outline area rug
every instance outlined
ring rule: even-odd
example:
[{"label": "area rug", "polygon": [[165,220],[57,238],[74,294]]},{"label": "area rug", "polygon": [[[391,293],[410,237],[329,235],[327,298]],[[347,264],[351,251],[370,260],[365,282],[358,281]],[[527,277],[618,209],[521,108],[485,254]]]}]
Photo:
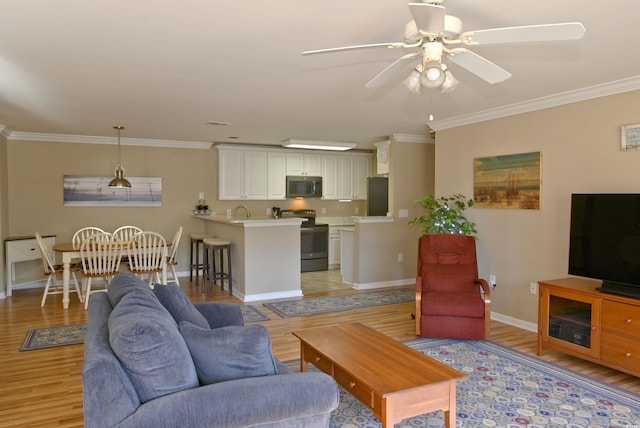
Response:
[{"label": "area rug", "polygon": [[361,293],[327,297],[287,300],[269,303],[265,303],[264,306],[272,310],[284,318],[311,315],[339,311],[344,311],[362,308],[410,302],[415,300],[415,291],[414,287],[403,287],[391,290]]},{"label": "area rug", "polygon": [[29,330],[19,351],[28,351],[83,343],[85,338],[86,324],[77,324],[75,325],[31,329]]},{"label": "area rug", "polygon": [[244,321],[246,323],[262,321],[266,321],[270,319],[269,317],[261,312],[253,306],[246,305],[241,307]]},{"label": "area rug", "polygon": [[[405,344],[468,375],[469,379],[457,382],[457,427],[501,427],[560,428],[633,427],[640,426],[640,396],[546,362],[541,359],[512,350],[488,341],[465,341],[430,339],[418,339]],[[370,410],[341,388],[339,407],[331,415],[330,427],[368,428],[381,427],[380,423]],[[403,420],[394,428],[435,427],[444,427],[444,413],[439,411]],[[294,371],[299,371],[299,361],[286,363]]]}]

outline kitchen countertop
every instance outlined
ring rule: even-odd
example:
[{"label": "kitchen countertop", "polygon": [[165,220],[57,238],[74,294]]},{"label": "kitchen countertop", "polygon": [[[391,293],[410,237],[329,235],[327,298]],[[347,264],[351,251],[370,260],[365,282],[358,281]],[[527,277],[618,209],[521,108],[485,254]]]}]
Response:
[{"label": "kitchen countertop", "polygon": [[225,224],[233,226],[246,227],[271,226],[289,226],[293,225],[300,226],[303,220],[302,218],[282,218],[276,219],[269,217],[264,217],[256,218],[252,217],[248,218],[240,217],[232,217],[228,218],[225,216],[199,215],[192,214],[192,217],[203,220],[218,223]]}]

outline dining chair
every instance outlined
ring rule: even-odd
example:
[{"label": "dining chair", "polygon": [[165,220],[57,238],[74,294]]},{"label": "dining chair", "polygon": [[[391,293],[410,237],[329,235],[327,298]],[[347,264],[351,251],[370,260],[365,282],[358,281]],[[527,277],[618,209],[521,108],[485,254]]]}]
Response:
[{"label": "dining chair", "polygon": [[104,233],[105,231],[98,227],[88,226],[90,227],[84,227],[76,231],[72,238],[72,244],[74,249],[77,250],[79,249],[82,242],[88,237],[96,233]]},{"label": "dining chair", "polygon": [[173,238],[171,246],[167,260],[167,267],[171,267],[171,278],[167,278],[167,283],[173,282],[179,285],[179,283],[176,271],[177,261],[176,259],[179,242],[181,238],[183,227],[179,226]]},{"label": "dining chair", "polygon": [[124,242],[128,242],[132,240],[133,236],[138,233],[142,232],[142,229],[136,226],[126,225],[128,226],[122,226],[116,229],[113,233],[114,235]]},{"label": "dining chair", "polygon": [[[83,275],[83,284],[85,309],[87,309],[89,298],[91,293],[99,291],[105,292],[112,277],[118,273],[122,255],[125,244],[112,234],[105,232],[94,234],[85,239],[80,246],[80,254],[82,263]],[[102,278],[104,282],[104,288],[100,290],[96,290],[92,291],[93,281],[96,278]]]},{"label": "dining chair", "polygon": [[[38,243],[43,265],[44,273],[47,277],[47,281],[45,287],[41,303],[41,307],[44,307],[48,294],[62,294],[63,292],[62,285],[56,285],[56,276],[63,273],[63,266],[54,264],[54,257],[49,251],[40,234],[36,231],[35,236]],[[84,300],[77,280],[76,274],[80,269],[72,267],[71,270],[71,274],[74,284],[76,292],[81,303]]]},{"label": "dining chair", "polygon": [[161,234],[151,231],[143,231],[133,236],[128,246],[129,270],[137,276],[149,275],[148,283],[150,287],[153,287],[153,278],[155,277],[158,283],[161,283],[160,275],[167,261],[167,246],[166,241]]}]

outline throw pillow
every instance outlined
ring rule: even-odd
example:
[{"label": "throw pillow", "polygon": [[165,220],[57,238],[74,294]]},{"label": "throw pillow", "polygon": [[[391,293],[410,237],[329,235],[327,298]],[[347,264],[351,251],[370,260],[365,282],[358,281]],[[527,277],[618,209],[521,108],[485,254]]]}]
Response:
[{"label": "throw pillow", "polygon": [[178,326],[187,344],[194,362],[200,383],[204,385],[234,379],[272,375],[277,373],[277,368],[275,360],[272,354],[270,337],[266,327],[259,325],[245,326],[230,326],[213,329],[203,329],[183,320]]},{"label": "throw pillow", "polygon": [[122,298],[131,291],[140,290],[152,293],[151,288],[137,276],[129,272],[123,271],[115,276],[108,285],[107,290],[107,294],[112,307],[116,307]]},{"label": "throw pillow", "polygon": [[112,348],[132,382],[142,403],[164,395],[199,386],[197,375],[191,356],[174,320],[153,294],[145,291],[135,290],[125,295],[108,318],[109,341]]},{"label": "throw pillow", "polygon": [[175,285],[169,285],[155,284],[153,291],[158,298],[161,304],[170,312],[177,324],[183,321],[187,321],[193,324],[206,329],[210,328],[209,323],[202,313],[196,308],[179,286]]}]

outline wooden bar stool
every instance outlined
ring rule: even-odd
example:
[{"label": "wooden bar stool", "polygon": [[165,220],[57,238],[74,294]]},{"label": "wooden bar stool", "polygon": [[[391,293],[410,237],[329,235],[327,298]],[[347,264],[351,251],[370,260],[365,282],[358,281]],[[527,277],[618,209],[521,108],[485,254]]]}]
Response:
[{"label": "wooden bar stool", "polygon": [[[228,280],[228,285],[229,295],[232,296],[232,284],[231,261],[231,242],[227,240],[212,238],[204,238],[203,241],[206,264],[206,274],[203,271],[203,293],[205,290],[205,275],[208,274],[207,276],[211,287],[211,295],[213,295],[214,286],[217,279],[220,280],[221,289],[224,290],[224,280]],[[224,262],[225,251],[227,260],[227,269],[225,273]],[[219,268],[216,264],[216,253],[219,258]]]},{"label": "wooden bar stool", "polygon": [[202,264],[200,261],[200,253],[201,251],[200,246],[203,245],[202,251],[204,257],[204,251],[203,239],[208,238],[214,238],[210,235],[200,234],[190,234],[190,281],[194,280],[193,279],[193,273],[195,270],[196,283],[198,280],[199,272],[202,268],[204,276],[204,266],[205,260],[203,256]]}]

